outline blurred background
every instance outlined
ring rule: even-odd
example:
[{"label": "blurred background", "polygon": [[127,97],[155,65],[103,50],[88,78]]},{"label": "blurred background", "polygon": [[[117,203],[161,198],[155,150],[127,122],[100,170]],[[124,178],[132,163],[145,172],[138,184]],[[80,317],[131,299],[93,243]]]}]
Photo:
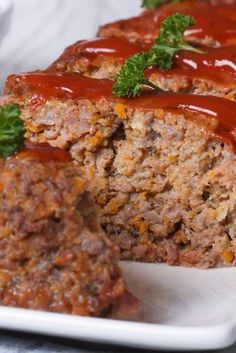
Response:
[{"label": "blurred background", "polygon": [[65,47],[80,39],[92,38],[95,34],[99,25],[118,19],[132,16],[137,14],[140,10],[140,6],[141,0],[12,0],[14,7],[10,30],[0,46],[0,90],[2,89],[5,78],[9,74],[43,68],[53,62],[61,53]]}]

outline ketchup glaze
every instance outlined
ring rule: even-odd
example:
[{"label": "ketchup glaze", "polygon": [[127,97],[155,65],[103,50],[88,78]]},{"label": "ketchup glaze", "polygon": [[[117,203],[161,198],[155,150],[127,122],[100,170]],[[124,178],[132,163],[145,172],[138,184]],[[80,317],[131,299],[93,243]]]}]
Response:
[{"label": "ketchup glaze", "polygon": [[6,87],[7,87],[6,91],[12,91],[17,94],[30,94],[32,102],[35,101],[54,99],[75,99],[75,98],[95,100],[105,97],[112,96],[112,90],[113,82],[109,80],[97,80],[84,77],[79,74],[61,73],[53,73],[45,71],[40,72],[30,73],[9,76]]},{"label": "ketchup glaze", "polygon": [[94,60],[99,56],[103,56],[118,59],[124,59],[137,53],[143,50],[148,49],[148,46],[140,43],[134,43],[130,42],[124,38],[112,38],[106,37],[108,38],[99,38],[88,40],[80,41],[69,47],[65,50],[62,57],[58,59],[65,59],[69,57],[86,57],[86,59]]},{"label": "ketchup glaze", "polygon": [[213,3],[209,1],[201,0],[184,0],[186,1],[166,4],[155,10],[146,10],[141,15],[125,20],[121,20],[101,27],[98,35],[110,37],[113,36],[126,37],[132,40],[141,39],[147,41],[152,41],[157,38],[159,29],[164,19],[173,14],[177,13],[181,13],[195,17],[196,24],[186,31],[186,39],[193,41],[200,40],[204,42],[205,40],[210,39],[214,41],[213,46],[219,46],[223,45],[236,44],[236,2],[224,4],[218,1]]},{"label": "ketchup glaze", "polygon": [[159,71],[154,67],[148,70],[147,69],[146,77],[151,77],[151,75],[156,73],[167,79],[168,78],[178,77],[182,78],[186,78],[190,80],[197,79],[214,82],[217,86],[224,86],[226,89],[229,88],[235,87],[236,81],[236,46],[225,46],[227,47],[213,48],[202,48],[203,52],[202,54],[194,53],[196,52],[181,51],[175,55],[173,67],[166,71]]},{"label": "ketchup glaze", "polygon": [[236,3],[228,4],[215,3],[214,5],[204,0],[189,0],[178,3],[172,3],[162,7],[159,12],[155,12],[153,20],[159,27],[162,21],[167,17],[177,12],[179,12],[194,17],[196,24],[188,29],[185,33],[185,36],[190,39],[192,38],[201,39],[209,37],[217,41],[219,45],[232,44],[236,43]]},{"label": "ketchup glaze", "polygon": [[59,162],[64,163],[72,161],[72,159],[70,153],[66,151],[52,146],[46,143],[33,143],[27,142],[24,148],[18,152],[15,156],[16,157],[14,158],[34,161],[42,163],[55,162]]}]

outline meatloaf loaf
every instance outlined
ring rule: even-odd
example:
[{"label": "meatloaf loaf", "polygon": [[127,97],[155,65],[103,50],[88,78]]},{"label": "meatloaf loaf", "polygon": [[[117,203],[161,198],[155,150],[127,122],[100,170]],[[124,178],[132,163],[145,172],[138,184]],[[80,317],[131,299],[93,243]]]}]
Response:
[{"label": "meatloaf loaf", "polygon": [[[236,99],[236,46],[228,46],[217,48],[202,48],[204,54],[182,51],[175,55],[174,63],[172,69],[165,71],[159,71],[155,68],[151,69],[146,72],[146,77],[155,84],[164,90],[178,92],[190,92],[194,94],[215,95],[234,100]],[[78,42],[68,48],[49,69],[70,72],[77,72],[89,77],[103,79],[114,79],[117,74],[128,57],[142,51],[148,50],[151,45],[142,45],[139,43],[133,43],[124,38],[98,38],[94,40],[84,41]]]},{"label": "meatloaf loaf", "polygon": [[28,144],[27,148],[7,160],[0,161],[0,288],[0,305],[19,307],[80,315],[105,317],[109,316],[129,318],[133,316],[137,309],[137,302],[127,290],[120,270],[117,265],[118,251],[104,235],[99,224],[95,207],[86,188],[86,182],[78,168],[74,166],[68,153],[45,144],[41,145]]},{"label": "meatloaf loaf", "polygon": [[148,10],[143,12],[140,16],[108,24],[100,28],[98,32],[98,36],[103,37],[116,37],[127,38],[132,41],[142,41],[151,42],[156,39],[162,21],[167,17],[177,12],[193,16],[196,21],[196,25],[185,32],[187,41],[204,45],[217,47],[223,45],[235,44],[236,36],[236,4],[234,0],[230,1],[223,1],[192,0],[180,1],[182,2],[177,1],[167,4],[155,10]]},{"label": "meatloaf loaf", "polygon": [[147,93],[137,99],[118,99],[112,95],[112,82],[105,80],[95,80],[67,74],[40,73],[10,76],[6,89],[7,94],[0,103],[14,102],[20,105],[24,122],[28,131],[28,136],[32,141],[49,143],[70,150],[73,157],[90,178],[93,196],[102,214],[102,224],[107,234],[113,242],[119,245],[122,259],[156,262],[164,261],[168,263],[202,267],[229,266],[235,264],[236,248],[236,167],[235,144],[236,106],[234,102],[216,97],[181,94],[159,94]]}]

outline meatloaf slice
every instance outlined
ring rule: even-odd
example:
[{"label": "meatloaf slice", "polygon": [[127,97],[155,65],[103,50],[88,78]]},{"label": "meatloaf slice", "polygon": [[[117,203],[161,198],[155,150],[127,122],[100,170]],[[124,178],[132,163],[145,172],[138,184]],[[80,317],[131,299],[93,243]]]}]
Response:
[{"label": "meatloaf slice", "polygon": [[[77,80],[76,91],[68,80],[68,75],[34,74],[13,76],[9,79],[6,91],[9,95],[2,99],[2,103],[13,102],[20,104],[23,119],[28,130],[28,136],[33,141],[47,141],[56,146],[61,147],[61,140],[55,133],[55,127],[59,119],[65,142],[62,146],[70,148],[73,157],[82,168],[87,171],[91,181],[91,190],[102,215],[102,225],[113,242],[119,245],[122,259],[156,262],[162,261],[172,264],[203,267],[226,266],[234,265],[236,253],[236,165],[235,146],[236,102],[216,97],[181,94],[147,94],[135,99],[118,99],[112,96],[109,81],[80,78],[76,74],[73,80]],[[77,120],[90,125],[83,135],[71,140],[71,104],[75,111],[75,105],[68,96],[68,92],[74,95],[74,102],[78,105]],[[113,126],[111,134],[103,135],[103,126]],[[97,119],[104,121],[97,126]],[[103,137],[99,140],[100,130]],[[50,139],[50,130],[54,137]],[[35,106],[35,98],[39,105]],[[107,110],[104,116],[104,106]]]},{"label": "meatloaf slice", "polygon": [[[230,99],[235,100],[236,96],[236,46],[228,46],[217,48],[202,48],[204,54],[182,51],[175,55],[174,64],[172,69],[165,71],[159,71],[154,68],[147,71],[146,74],[147,78],[164,90],[178,92],[189,92],[194,94],[209,95],[215,95]],[[135,44],[125,39],[117,38],[100,38],[95,40],[83,41],[76,43],[68,48],[62,55],[50,68],[50,70],[55,69],[61,71],[80,73],[88,77],[103,79],[114,79],[117,74],[128,57],[138,52],[150,49],[148,45]]]},{"label": "meatloaf slice", "polygon": [[186,31],[186,40],[208,46],[215,46],[235,44],[236,32],[236,24],[235,19],[236,9],[236,5],[235,1],[229,3],[224,1],[186,0],[188,1],[174,2],[165,5],[155,10],[147,10],[137,17],[131,18],[126,20],[122,20],[102,26],[98,32],[98,36],[103,37],[116,37],[127,38],[132,41],[141,41],[152,42],[157,37],[158,31],[163,20],[167,17],[177,12],[193,16],[197,24]]},{"label": "meatloaf slice", "polygon": [[[27,128],[30,132],[31,137],[34,134],[36,142],[45,142],[46,139],[54,146],[68,149],[80,140],[81,150],[88,150],[95,151],[97,145],[107,144],[107,140],[113,135],[120,123],[119,119],[113,112],[108,101],[113,99],[112,94],[112,82],[108,80],[97,80],[85,78],[78,74],[60,73],[37,72],[32,74],[10,76],[7,82],[5,91],[8,96],[1,98],[2,104],[14,100],[23,110],[24,121],[27,121]],[[94,88],[94,82],[98,83]]]},{"label": "meatloaf slice", "polygon": [[0,274],[0,305],[26,308],[79,315],[105,317],[109,316],[131,318],[137,309],[137,302],[128,291],[117,263],[118,259],[118,251],[104,235],[100,227],[96,210],[87,189],[86,181],[78,169],[74,166],[68,153],[45,144],[41,145],[30,144],[27,148],[9,159],[0,161]]},{"label": "meatloaf slice", "polygon": [[143,50],[148,50],[150,46],[139,43],[133,43],[124,38],[96,38],[96,39],[80,41],[68,47],[58,59],[48,68],[51,70],[55,69],[60,71],[75,72],[80,73],[86,76],[94,78],[102,78],[113,79],[115,74],[117,73],[127,58]]}]

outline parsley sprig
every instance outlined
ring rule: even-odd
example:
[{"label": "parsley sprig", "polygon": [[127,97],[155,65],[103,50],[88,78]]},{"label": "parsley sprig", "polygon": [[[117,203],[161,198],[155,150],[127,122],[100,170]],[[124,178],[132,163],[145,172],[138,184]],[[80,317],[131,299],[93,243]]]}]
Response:
[{"label": "parsley sprig", "polygon": [[143,0],[142,3],[142,7],[150,9],[154,9],[159,7],[165,4],[170,2],[171,3],[179,2],[182,0],[173,0],[169,1],[163,0]]},{"label": "parsley sprig", "polygon": [[4,158],[8,157],[14,153],[23,145],[24,141],[24,136],[25,132],[24,125],[20,117],[20,110],[15,104],[10,104],[4,107],[0,107],[0,156]]},{"label": "parsley sprig", "polygon": [[121,97],[132,97],[140,95],[145,85],[158,90],[161,89],[145,78],[145,71],[149,68],[153,66],[157,67],[160,70],[169,70],[173,65],[174,54],[181,50],[185,50],[199,53],[203,52],[184,41],[184,32],[191,26],[195,24],[193,17],[178,13],[177,13],[166,18],[161,25],[159,36],[151,49],[147,52],[141,52],[130,57],[122,67],[116,76],[113,91],[114,95]]},{"label": "parsley sprig", "polygon": [[142,52],[137,54],[136,54],[129,58],[116,76],[115,83],[113,87],[113,92],[116,96],[121,97],[129,96],[128,97],[140,95],[144,84],[158,90],[158,87],[148,80],[145,79],[145,71],[149,66],[153,66],[151,62],[153,59],[148,52]]}]

